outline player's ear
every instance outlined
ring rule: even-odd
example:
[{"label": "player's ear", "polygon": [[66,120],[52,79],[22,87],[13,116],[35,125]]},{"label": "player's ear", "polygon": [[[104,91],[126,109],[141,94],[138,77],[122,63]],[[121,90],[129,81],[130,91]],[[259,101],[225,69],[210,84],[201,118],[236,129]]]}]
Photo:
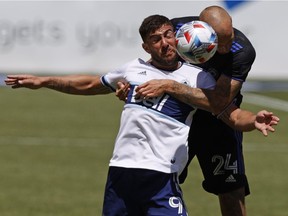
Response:
[{"label": "player's ear", "polygon": [[142,47],[147,53],[151,54],[149,47],[146,43],[142,43]]}]

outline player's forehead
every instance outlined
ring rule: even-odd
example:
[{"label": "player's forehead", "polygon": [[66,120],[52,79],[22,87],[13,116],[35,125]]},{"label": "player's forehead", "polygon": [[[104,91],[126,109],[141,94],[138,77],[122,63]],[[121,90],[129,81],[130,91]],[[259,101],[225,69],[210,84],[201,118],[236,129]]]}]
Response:
[{"label": "player's forehead", "polygon": [[163,24],[163,25],[156,29],[154,30],[156,31],[150,32],[150,37],[153,36],[160,36],[166,33],[171,31],[172,33],[173,31],[173,26],[172,26],[168,24]]}]

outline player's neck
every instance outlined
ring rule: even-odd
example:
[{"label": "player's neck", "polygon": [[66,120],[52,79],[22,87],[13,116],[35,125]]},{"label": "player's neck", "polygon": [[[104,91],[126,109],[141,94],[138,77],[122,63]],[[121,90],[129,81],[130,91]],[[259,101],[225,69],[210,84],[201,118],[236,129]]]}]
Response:
[{"label": "player's neck", "polygon": [[178,69],[181,65],[181,62],[177,61],[176,62],[172,64],[168,64],[164,65],[165,64],[160,64],[154,61],[150,61],[150,64],[157,68],[161,70],[169,71],[173,71]]}]

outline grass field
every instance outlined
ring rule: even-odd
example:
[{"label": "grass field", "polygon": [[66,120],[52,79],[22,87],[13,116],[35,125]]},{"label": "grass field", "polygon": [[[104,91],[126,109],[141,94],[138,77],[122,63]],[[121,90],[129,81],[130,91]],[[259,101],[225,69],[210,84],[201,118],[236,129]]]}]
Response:
[{"label": "grass field", "polygon": [[[1,90],[0,163],[0,216],[100,216],[102,204],[104,187],[108,167],[108,163],[112,153],[113,143],[118,129],[120,114],[123,103],[113,96],[72,96],[43,89],[36,91],[24,89],[12,90],[2,86]],[[244,147],[247,173],[250,183],[251,195],[246,198],[248,215],[259,216],[288,216],[288,167],[288,162],[287,111],[271,110],[281,118],[281,122],[277,127],[277,131],[266,138],[256,131],[246,133]],[[220,212],[217,198],[203,191],[201,185],[202,175],[196,160],[189,168],[189,177],[183,186],[184,196],[191,216],[219,216]],[[288,101],[288,92],[263,92],[260,94]],[[244,107],[254,111],[267,108],[244,103]]]}]

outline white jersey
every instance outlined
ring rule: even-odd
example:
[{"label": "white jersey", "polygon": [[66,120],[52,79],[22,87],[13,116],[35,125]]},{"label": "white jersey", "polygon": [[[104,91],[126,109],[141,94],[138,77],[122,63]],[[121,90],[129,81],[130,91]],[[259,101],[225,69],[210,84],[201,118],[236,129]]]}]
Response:
[{"label": "white jersey", "polygon": [[121,118],[120,127],[116,140],[112,158],[109,165],[112,166],[130,168],[140,168],[154,170],[166,173],[181,173],[187,162],[188,154],[188,145],[187,141],[194,108],[166,94],[160,96],[155,98],[144,99],[137,99],[134,97],[135,93],[135,88],[140,84],[153,79],[171,79],[190,86],[208,89],[215,88],[215,80],[210,74],[197,67],[183,63],[180,68],[174,71],[166,71],[157,69],[149,63],[139,59],[137,59],[126,64],[122,67],[105,75],[101,79],[103,84],[115,90],[117,87],[117,81],[124,81],[129,83],[131,87],[128,98],[123,110]]}]

